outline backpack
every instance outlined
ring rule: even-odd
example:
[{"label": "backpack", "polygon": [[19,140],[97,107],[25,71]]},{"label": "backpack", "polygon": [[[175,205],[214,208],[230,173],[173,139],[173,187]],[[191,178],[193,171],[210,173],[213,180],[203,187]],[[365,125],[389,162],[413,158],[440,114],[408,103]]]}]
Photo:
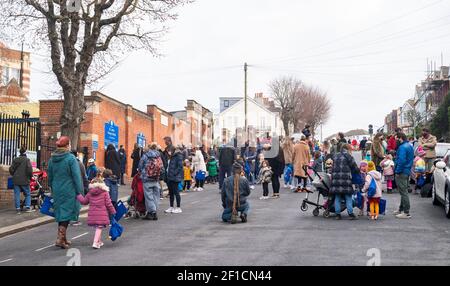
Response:
[{"label": "backpack", "polygon": [[368,198],[371,198],[375,196],[376,194],[377,186],[376,182],[374,178],[372,178],[371,181],[370,185],[368,189]]},{"label": "backpack", "polygon": [[158,181],[160,177],[163,167],[163,163],[161,158],[159,157],[155,157],[153,158],[149,158],[149,159],[145,167],[145,170],[148,178],[155,181]]}]

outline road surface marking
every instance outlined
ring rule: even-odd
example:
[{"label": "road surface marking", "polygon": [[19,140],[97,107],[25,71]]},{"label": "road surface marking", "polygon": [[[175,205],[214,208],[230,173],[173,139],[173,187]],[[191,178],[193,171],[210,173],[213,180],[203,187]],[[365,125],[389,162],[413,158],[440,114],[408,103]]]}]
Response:
[{"label": "road surface marking", "polygon": [[88,232],[81,234],[72,238],[72,240],[74,240],[79,238],[88,234]]},{"label": "road surface marking", "polygon": [[191,203],[192,205],[195,204],[199,203],[201,201],[195,201]]},{"label": "road surface marking", "polygon": [[35,252],[39,252],[45,249],[55,246],[54,244],[50,245],[49,245],[45,247],[41,248],[35,250]]},{"label": "road surface marking", "polygon": [[7,259],[7,260],[0,261],[0,265],[2,263],[8,262],[13,260],[12,257],[11,259]]}]

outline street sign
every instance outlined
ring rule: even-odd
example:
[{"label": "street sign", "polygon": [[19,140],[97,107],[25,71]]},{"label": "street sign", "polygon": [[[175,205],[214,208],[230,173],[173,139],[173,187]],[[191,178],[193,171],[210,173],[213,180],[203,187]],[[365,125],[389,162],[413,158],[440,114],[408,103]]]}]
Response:
[{"label": "street sign", "polygon": [[98,145],[99,147],[98,141],[92,141],[92,146],[93,150],[98,150]]},{"label": "street sign", "polygon": [[141,148],[145,147],[146,143],[146,139],[144,134],[142,133],[138,133],[137,136],[137,145],[138,143],[139,147],[143,147]]},{"label": "street sign", "polygon": [[105,123],[105,131],[104,140],[105,150],[109,144],[110,144],[114,145],[117,150],[119,146],[119,127],[116,125],[115,125],[113,121],[108,121],[110,122]]}]

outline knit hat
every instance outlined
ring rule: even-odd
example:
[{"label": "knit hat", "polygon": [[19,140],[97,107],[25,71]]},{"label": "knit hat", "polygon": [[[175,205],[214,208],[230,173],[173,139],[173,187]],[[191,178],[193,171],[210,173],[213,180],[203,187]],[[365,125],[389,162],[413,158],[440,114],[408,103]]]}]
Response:
[{"label": "knit hat", "polygon": [[369,172],[374,171],[376,170],[375,163],[373,161],[369,161],[368,164],[368,170]]},{"label": "knit hat", "polygon": [[61,148],[62,147],[67,147],[69,145],[70,141],[69,137],[65,136],[61,136],[56,142],[56,146]]},{"label": "knit hat", "polygon": [[424,151],[422,146],[419,146],[416,152],[417,152],[417,156],[422,157],[426,155],[426,152]]},{"label": "knit hat", "polygon": [[360,162],[360,167],[367,167],[368,166],[368,162],[364,160]]}]

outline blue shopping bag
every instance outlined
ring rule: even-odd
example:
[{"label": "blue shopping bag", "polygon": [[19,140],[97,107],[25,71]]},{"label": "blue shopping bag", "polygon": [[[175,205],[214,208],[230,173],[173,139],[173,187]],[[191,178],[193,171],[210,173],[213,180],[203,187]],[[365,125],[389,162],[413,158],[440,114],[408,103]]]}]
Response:
[{"label": "blue shopping bag", "polygon": [[110,231],[109,232],[109,236],[112,241],[114,241],[122,235],[124,228],[113,218],[112,222],[111,223]]},{"label": "blue shopping bag", "polygon": [[[381,198],[380,200],[379,207],[379,214],[381,215],[385,215],[386,212],[387,202],[386,200]],[[370,210],[370,204],[371,203],[367,202],[367,210]]]},{"label": "blue shopping bag", "polygon": [[356,206],[357,208],[362,209],[363,205],[363,197],[362,192],[357,192],[356,197]]},{"label": "blue shopping bag", "polygon": [[7,182],[7,189],[10,190],[14,189],[13,179],[12,177],[8,177]]},{"label": "blue shopping bag", "polygon": [[206,172],[204,171],[197,171],[196,173],[195,180],[199,180],[200,181],[205,180],[206,176]]},{"label": "blue shopping bag", "polygon": [[44,200],[41,206],[40,211],[43,214],[53,217],[55,217],[53,206],[53,201],[52,197],[48,196],[45,196]]},{"label": "blue shopping bag", "polygon": [[114,217],[114,219],[118,222],[128,211],[127,207],[125,205],[122,201],[119,201],[116,206],[116,213]]},{"label": "blue shopping bag", "polygon": [[181,191],[183,190],[183,184],[181,181],[178,185],[178,190]]}]

